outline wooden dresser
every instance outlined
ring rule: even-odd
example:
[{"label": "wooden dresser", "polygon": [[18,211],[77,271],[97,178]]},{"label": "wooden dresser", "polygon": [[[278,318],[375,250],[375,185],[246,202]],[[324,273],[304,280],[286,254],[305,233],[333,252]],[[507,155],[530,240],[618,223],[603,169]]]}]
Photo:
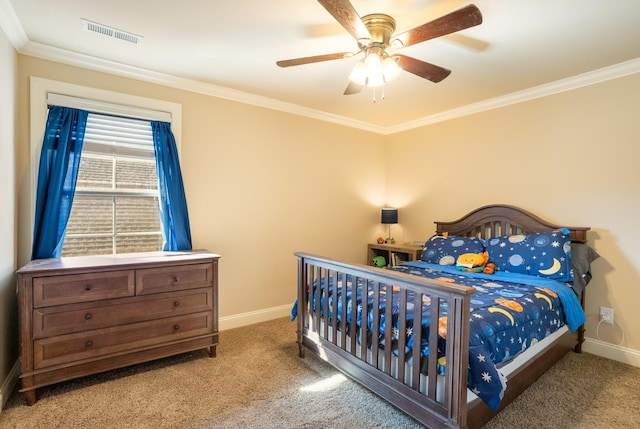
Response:
[{"label": "wooden dresser", "polygon": [[214,358],[218,341],[218,255],[204,251],[190,252],[158,252],[36,260],[18,270],[19,286],[22,389],[30,406],[36,402],[36,388],[87,375],[198,349],[208,348],[210,356]]}]

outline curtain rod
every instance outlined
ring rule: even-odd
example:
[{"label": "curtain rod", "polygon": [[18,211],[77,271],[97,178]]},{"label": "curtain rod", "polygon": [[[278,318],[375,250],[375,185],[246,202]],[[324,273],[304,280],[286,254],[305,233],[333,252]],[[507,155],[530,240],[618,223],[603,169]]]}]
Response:
[{"label": "curtain rod", "polygon": [[47,93],[47,105],[53,105],[80,109],[95,113],[108,114],[134,118],[139,119],[167,122],[171,123],[171,114],[168,112],[158,111],[150,109],[131,106],[95,100],[77,97],[54,93]]}]

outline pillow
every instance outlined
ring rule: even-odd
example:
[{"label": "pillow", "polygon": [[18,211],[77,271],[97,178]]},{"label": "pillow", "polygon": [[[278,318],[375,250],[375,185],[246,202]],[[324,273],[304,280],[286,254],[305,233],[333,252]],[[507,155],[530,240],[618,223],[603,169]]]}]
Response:
[{"label": "pillow", "polygon": [[588,284],[592,277],[590,270],[592,262],[599,258],[599,254],[592,248],[586,244],[578,243],[571,243],[571,252],[572,264],[574,273],[573,288],[577,295],[580,296],[586,285]]},{"label": "pillow", "polygon": [[573,272],[571,260],[571,235],[569,230],[564,228],[555,231],[526,235],[515,235],[493,238],[488,241],[487,250],[489,254],[489,261],[494,263],[500,271],[517,273],[549,278],[564,282],[573,282]]},{"label": "pillow", "polygon": [[481,239],[473,237],[451,236],[435,234],[426,241],[421,256],[422,261],[434,264],[445,265],[455,265],[457,259],[460,254],[469,253],[483,253],[486,249],[486,242]]}]

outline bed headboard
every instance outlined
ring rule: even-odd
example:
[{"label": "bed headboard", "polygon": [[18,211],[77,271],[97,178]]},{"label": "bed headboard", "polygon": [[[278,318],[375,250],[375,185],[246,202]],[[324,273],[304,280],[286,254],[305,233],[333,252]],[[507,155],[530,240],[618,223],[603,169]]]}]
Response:
[{"label": "bed headboard", "polygon": [[514,206],[494,204],[481,207],[452,222],[435,221],[437,233],[447,233],[451,235],[473,236],[485,239],[509,235],[538,233],[565,227],[571,231],[572,242],[581,243],[587,243],[586,234],[590,227],[570,227],[563,225],[556,225],[545,221],[533,214],[523,209]]}]

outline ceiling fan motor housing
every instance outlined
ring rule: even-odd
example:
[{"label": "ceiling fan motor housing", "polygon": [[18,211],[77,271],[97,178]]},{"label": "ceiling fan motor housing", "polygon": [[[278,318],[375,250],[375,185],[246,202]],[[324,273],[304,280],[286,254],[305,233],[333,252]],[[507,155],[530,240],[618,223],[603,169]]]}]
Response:
[{"label": "ceiling fan motor housing", "polygon": [[396,21],[391,16],[384,14],[371,14],[362,17],[362,21],[368,29],[371,36],[370,40],[359,40],[359,43],[363,49],[368,45],[375,44],[382,44],[384,48],[389,46],[391,36],[395,30],[396,26]]}]

